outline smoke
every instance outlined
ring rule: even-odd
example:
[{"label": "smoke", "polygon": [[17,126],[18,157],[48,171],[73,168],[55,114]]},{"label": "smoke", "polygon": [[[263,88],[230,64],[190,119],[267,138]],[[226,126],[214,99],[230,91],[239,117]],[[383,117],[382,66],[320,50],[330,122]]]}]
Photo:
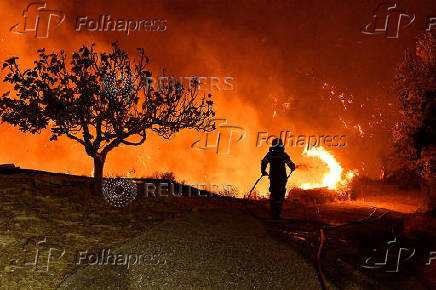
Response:
[{"label": "smoke", "polygon": [[[84,44],[96,43],[97,49],[107,49],[115,39],[133,56],[137,47],[143,47],[151,60],[150,69],[158,76],[164,67],[168,74],[176,76],[196,76],[224,78],[232,76],[233,91],[212,91],[216,107],[217,117],[226,119],[229,125],[243,128],[247,136],[238,143],[231,142],[229,154],[217,154],[216,150],[196,150],[190,146],[205,135],[194,131],[181,132],[172,140],[165,140],[150,134],[145,144],[139,147],[120,147],[109,153],[105,169],[105,175],[122,174],[134,171],[136,176],[147,176],[156,171],[173,171],[178,179],[193,183],[208,182],[233,184],[244,192],[260,174],[260,162],[268,147],[256,147],[257,132],[262,131],[277,135],[285,129],[297,135],[347,135],[347,146],[331,149],[344,168],[357,168],[372,176],[378,176],[380,154],[385,154],[388,149],[390,129],[396,113],[394,96],[388,93],[395,66],[400,60],[404,49],[413,46],[414,36],[424,28],[416,25],[405,30],[399,39],[386,39],[381,36],[368,36],[360,33],[360,27],[369,22],[378,1],[345,3],[340,1],[238,1],[230,1],[101,1],[47,1],[47,8],[63,11],[66,16],[64,23],[52,29],[48,38],[38,40],[31,33],[20,35],[11,33],[8,28],[22,21],[21,12],[29,4],[26,0],[0,4],[2,22],[0,39],[2,59],[19,55],[22,67],[31,65],[36,56],[36,50],[45,46],[47,51],[63,49],[69,54]],[[81,146],[65,138],[55,142],[48,142],[48,134],[26,135],[3,123],[0,128],[3,137],[0,141],[0,163],[14,163],[22,167],[61,172],[90,175],[92,170],[92,162]],[[156,32],[137,31],[133,32],[75,31],[76,19],[80,16],[96,19],[102,14],[111,15],[111,19],[166,19],[167,30]],[[321,178],[327,168],[296,171],[291,181],[299,185]],[[428,2],[418,6],[410,2],[404,2],[401,7],[412,11],[422,20],[436,11]],[[313,162],[301,156],[303,148],[294,147],[286,149],[296,163],[304,164]],[[1,83],[1,92],[10,89]]]}]

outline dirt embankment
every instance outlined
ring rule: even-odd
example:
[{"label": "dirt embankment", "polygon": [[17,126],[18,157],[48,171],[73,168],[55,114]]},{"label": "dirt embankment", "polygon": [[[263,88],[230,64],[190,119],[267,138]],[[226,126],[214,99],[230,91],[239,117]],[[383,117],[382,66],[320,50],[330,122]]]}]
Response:
[{"label": "dirt embankment", "polygon": [[[53,289],[60,285],[65,286],[99,283],[103,287],[109,280],[120,286],[135,289],[142,285],[164,289],[192,285],[211,288],[264,287],[280,287],[306,285],[298,288],[319,289],[314,271],[320,243],[320,229],[324,228],[325,240],[320,257],[320,264],[330,288],[397,289],[407,287],[426,289],[436,285],[436,262],[427,266],[430,251],[436,251],[436,222],[434,217],[422,214],[405,214],[381,208],[375,209],[365,202],[350,202],[302,204],[292,199],[285,203],[281,222],[271,221],[268,216],[268,200],[259,200],[248,203],[240,200],[213,196],[149,197],[139,194],[130,205],[120,208],[112,207],[100,197],[90,195],[90,178],[18,170],[0,175],[0,286],[6,289],[30,288],[35,289]],[[162,251],[167,264],[150,267],[146,265],[135,267],[100,265],[96,267],[76,262],[85,250],[89,255],[106,249],[147,254]],[[391,256],[385,266],[374,269],[362,267],[375,250],[383,255],[389,247],[391,254],[398,254],[400,247],[416,251],[408,261],[402,261],[398,272],[391,272],[396,256]],[[32,263],[36,251],[39,251],[37,263]],[[50,249],[52,249],[51,260],[47,263]],[[368,218],[371,213],[373,219],[355,223]],[[296,272],[295,266],[303,270]],[[395,243],[386,244],[395,239]]]}]

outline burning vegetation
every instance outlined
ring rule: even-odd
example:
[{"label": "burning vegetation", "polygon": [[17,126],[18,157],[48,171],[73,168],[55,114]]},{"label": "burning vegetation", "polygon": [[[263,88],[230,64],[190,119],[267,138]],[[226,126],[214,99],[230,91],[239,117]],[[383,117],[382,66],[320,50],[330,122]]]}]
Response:
[{"label": "burning vegetation", "polygon": [[[154,1],[61,1],[54,3],[29,3],[17,14],[16,3],[0,2],[3,23],[13,26],[0,36],[2,61],[0,96],[0,253],[0,285],[10,288],[54,288],[59,289],[129,287],[207,288],[348,289],[404,288],[431,289],[436,283],[434,272],[436,220],[436,42],[434,29],[421,34],[411,30],[395,39],[383,38],[374,27],[381,19],[377,9],[386,8],[386,29],[392,29],[393,13],[399,13],[397,29],[403,29],[401,19],[408,11],[384,4],[378,6],[362,34],[358,29],[369,14],[356,1],[349,4],[314,1],[234,1],[230,7],[226,1]],[[90,261],[108,248],[131,252],[132,259],[153,250],[165,250],[169,261],[159,267],[135,268],[136,262],[122,269]],[[41,272],[40,256],[27,263],[28,246],[38,254],[48,253],[47,272]],[[417,15],[428,12],[433,0],[412,12]],[[428,27],[434,28],[434,17],[429,17]],[[50,257],[54,245],[59,255]],[[24,249],[24,260],[15,256]]]}]

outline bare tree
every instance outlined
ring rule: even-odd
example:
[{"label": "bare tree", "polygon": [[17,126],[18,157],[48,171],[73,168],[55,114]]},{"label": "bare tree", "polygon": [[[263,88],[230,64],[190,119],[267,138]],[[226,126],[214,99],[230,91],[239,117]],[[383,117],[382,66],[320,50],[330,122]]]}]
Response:
[{"label": "bare tree", "polygon": [[44,49],[38,50],[39,56],[33,68],[22,71],[16,61],[19,57],[12,57],[4,62],[3,69],[9,69],[4,81],[12,84],[15,96],[9,98],[9,92],[5,93],[0,100],[0,117],[2,121],[19,127],[20,131],[38,134],[44,129],[52,130],[50,141],[64,135],[84,146],[85,151],[94,161],[94,193],[101,192],[104,165],[108,152],[120,145],[140,145],[144,143],[148,132],[152,131],[167,139],[182,129],[189,128],[201,131],[212,131],[215,127],[211,120],[215,114],[212,108],[213,102],[210,95],[198,97],[199,82],[194,77],[187,89],[180,83],[165,82],[156,89],[151,84],[152,73],[145,68],[149,60],[144,54],[144,49],[138,49],[138,61],[132,60],[116,41],[109,52],[96,53],[94,44],[88,47],[84,46],[72,54],[72,61],[68,65],[64,51],[47,54]]}]

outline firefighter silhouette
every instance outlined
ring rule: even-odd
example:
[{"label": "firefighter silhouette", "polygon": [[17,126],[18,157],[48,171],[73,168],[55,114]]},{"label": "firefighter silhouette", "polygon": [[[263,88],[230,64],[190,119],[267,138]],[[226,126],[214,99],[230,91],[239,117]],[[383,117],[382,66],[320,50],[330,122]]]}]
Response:
[{"label": "firefighter silhouette", "polygon": [[[270,212],[271,216],[275,219],[280,219],[280,216],[283,202],[286,192],[286,185],[288,177],[286,171],[286,164],[290,169],[292,173],[295,169],[295,164],[291,160],[288,154],[284,150],[284,146],[282,140],[276,137],[272,142],[272,144],[268,152],[261,162],[261,171],[262,175],[269,175],[270,182]],[[266,171],[267,166],[269,163],[269,174]]]}]

